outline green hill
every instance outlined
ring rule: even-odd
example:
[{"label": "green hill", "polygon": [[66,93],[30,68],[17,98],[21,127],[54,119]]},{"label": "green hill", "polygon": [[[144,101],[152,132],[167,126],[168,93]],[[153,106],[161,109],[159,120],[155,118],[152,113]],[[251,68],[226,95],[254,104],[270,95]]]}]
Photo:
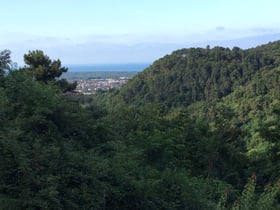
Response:
[{"label": "green hill", "polygon": [[163,103],[169,107],[176,107],[182,105],[188,105],[196,101],[213,100],[221,98],[233,92],[236,87],[246,85],[258,71],[269,70],[279,66],[280,60],[280,41],[246,50],[235,47],[232,49],[220,47],[194,48],[184,49],[178,50],[156,61],[148,68],[139,74],[125,86],[120,90],[119,94],[126,104],[143,104],[151,102],[158,102]]},{"label": "green hill", "polygon": [[[253,48],[245,50],[235,47],[231,49],[220,47],[194,48],[178,50],[156,61],[148,68],[138,74],[119,90],[96,97],[94,101],[107,108],[108,114],[105,118],[115,136],[128,147],[127,155],[136,161],[140,161],[140,168],[147,173],[152,172],[145,167],[150,167],[161,173],[171,170],[183,170],[187,177],[199,177],[198,184],[201,188],[205,184],[211,189],[210,184],[205,182],[217,180],[224,184],[228,184],[240,193],[248,177],[252,176],[250,183],[257,182],[255,195],[253,190],[246,192],[247,187],[243,192],[246,199],[240,202],[245,202],[254,209],[262,209],[262,203],[268,201],[270,196],[276,196],[279,189],[273,194],[260,194],[262,187],[270,183],[276,183],[279,178],[280,131],[280,40]],[[196,208],[212,208],[208,199],[206,207],[202,207],[195,203]],[[198,191],[203,198],[209,191]],[[218,189],[209,193],[214,197]],[[178,195],[177,199],[181,202],[183,198]],[[185,193],[191,192],[185,189],[181,191]],[[241,209],[246,209],[243,205],[239,203]],[[278,206],[272,203],[265,206]],[[216,199],[210,196],[210,200]]]},{"label": "green hill", "polygon": [[99,92],[93,96],[84,96],[66,92],[75,86],[64,80],[57,81],[55,77],[67,69],[61,67],[60,60],[52,61],[41,51],[34,51],[25,56],[29,62],[26,68],[6,71],[11,64],[9,51],[0,52],[0,95],[0,209],[176,209],[260,209],[279,209],[280,186],[279,181],[280,124],[280,41],[246,50],[235,47],[231,49],[219,47],[195,48],[178,50],[156,61],[148,68],[136,76],[120,89],[107,92]]}]

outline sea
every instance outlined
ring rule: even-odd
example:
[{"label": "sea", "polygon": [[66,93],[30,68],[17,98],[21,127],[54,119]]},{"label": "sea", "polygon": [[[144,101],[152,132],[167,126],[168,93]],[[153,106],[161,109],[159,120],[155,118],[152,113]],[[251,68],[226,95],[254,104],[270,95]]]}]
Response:
[{"label": "sea", "polygon": [[74,65],[66,65],[67,68],[68,66],[68,72],[109,72],[118,71],[125,72],[129,71],[138,72],[142,71],[151,65],[150,63],[127,63],[125,64],[92,64]]}]

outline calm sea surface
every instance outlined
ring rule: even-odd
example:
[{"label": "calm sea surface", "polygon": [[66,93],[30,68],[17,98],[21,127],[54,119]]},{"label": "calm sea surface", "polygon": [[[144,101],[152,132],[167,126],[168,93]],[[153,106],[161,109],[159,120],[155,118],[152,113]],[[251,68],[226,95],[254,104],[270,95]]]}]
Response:
[{"label": "calm sea surface", "polygon": [[103,71],[141,71],[148,67],[151,64],[149,63],[134,63],[132,64],[101,64],[83,65],[69,65],[65,66],[68,67],[68,72],[84,72]]}]

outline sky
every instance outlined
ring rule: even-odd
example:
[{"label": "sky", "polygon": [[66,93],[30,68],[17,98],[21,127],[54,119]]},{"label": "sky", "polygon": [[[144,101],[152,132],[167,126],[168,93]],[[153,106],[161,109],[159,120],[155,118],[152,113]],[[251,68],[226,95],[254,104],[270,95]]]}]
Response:
[{"label": "sky", "polygon": [[280,0],[274,0],[150,0],[16,0],[0,0],[2,21],[0,27],[0,50],[8,49],[12,51],[12,60],[23,66],[23,55],[30,50],[42,50],[52,59],[60,59],[63,64],[139,63],[151,63],[155,60],[178,49],[192,47],[220,46],[229,47],[237,46],[243,48],[248,48],[263,44],[280,39]]}]

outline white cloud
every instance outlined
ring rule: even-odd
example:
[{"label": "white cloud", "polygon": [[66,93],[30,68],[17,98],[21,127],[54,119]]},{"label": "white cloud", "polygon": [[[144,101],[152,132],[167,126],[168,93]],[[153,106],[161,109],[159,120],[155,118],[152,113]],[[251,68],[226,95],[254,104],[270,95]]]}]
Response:
[{"label": "white cloud", "polygon": [[23,66],[23,55],[30,50],[40,49],[44,51],[51,59],[55,59],[59,58],[64,64],[117,63],[134,62],[151,62],[177,49],[191,47],[204,47],[208,45],[213,46],[219,45],[228,47],[237,46],[244,48],[252,47],[261,44],[279,39],[280,37],[276,30],[268,28],[253,28],[245,30],[230,29],[221,26],[199,33],[175,35],[157,35],[153,34],[149,35],[118,34],[106,35],[101,34],[97,35],[92,35],[68,38],[68,37],[63,38],[46,36],[21,37],[20,39],[3,43],[0,43],[0,49],[10,49],[12,52],[12,60]]}]

